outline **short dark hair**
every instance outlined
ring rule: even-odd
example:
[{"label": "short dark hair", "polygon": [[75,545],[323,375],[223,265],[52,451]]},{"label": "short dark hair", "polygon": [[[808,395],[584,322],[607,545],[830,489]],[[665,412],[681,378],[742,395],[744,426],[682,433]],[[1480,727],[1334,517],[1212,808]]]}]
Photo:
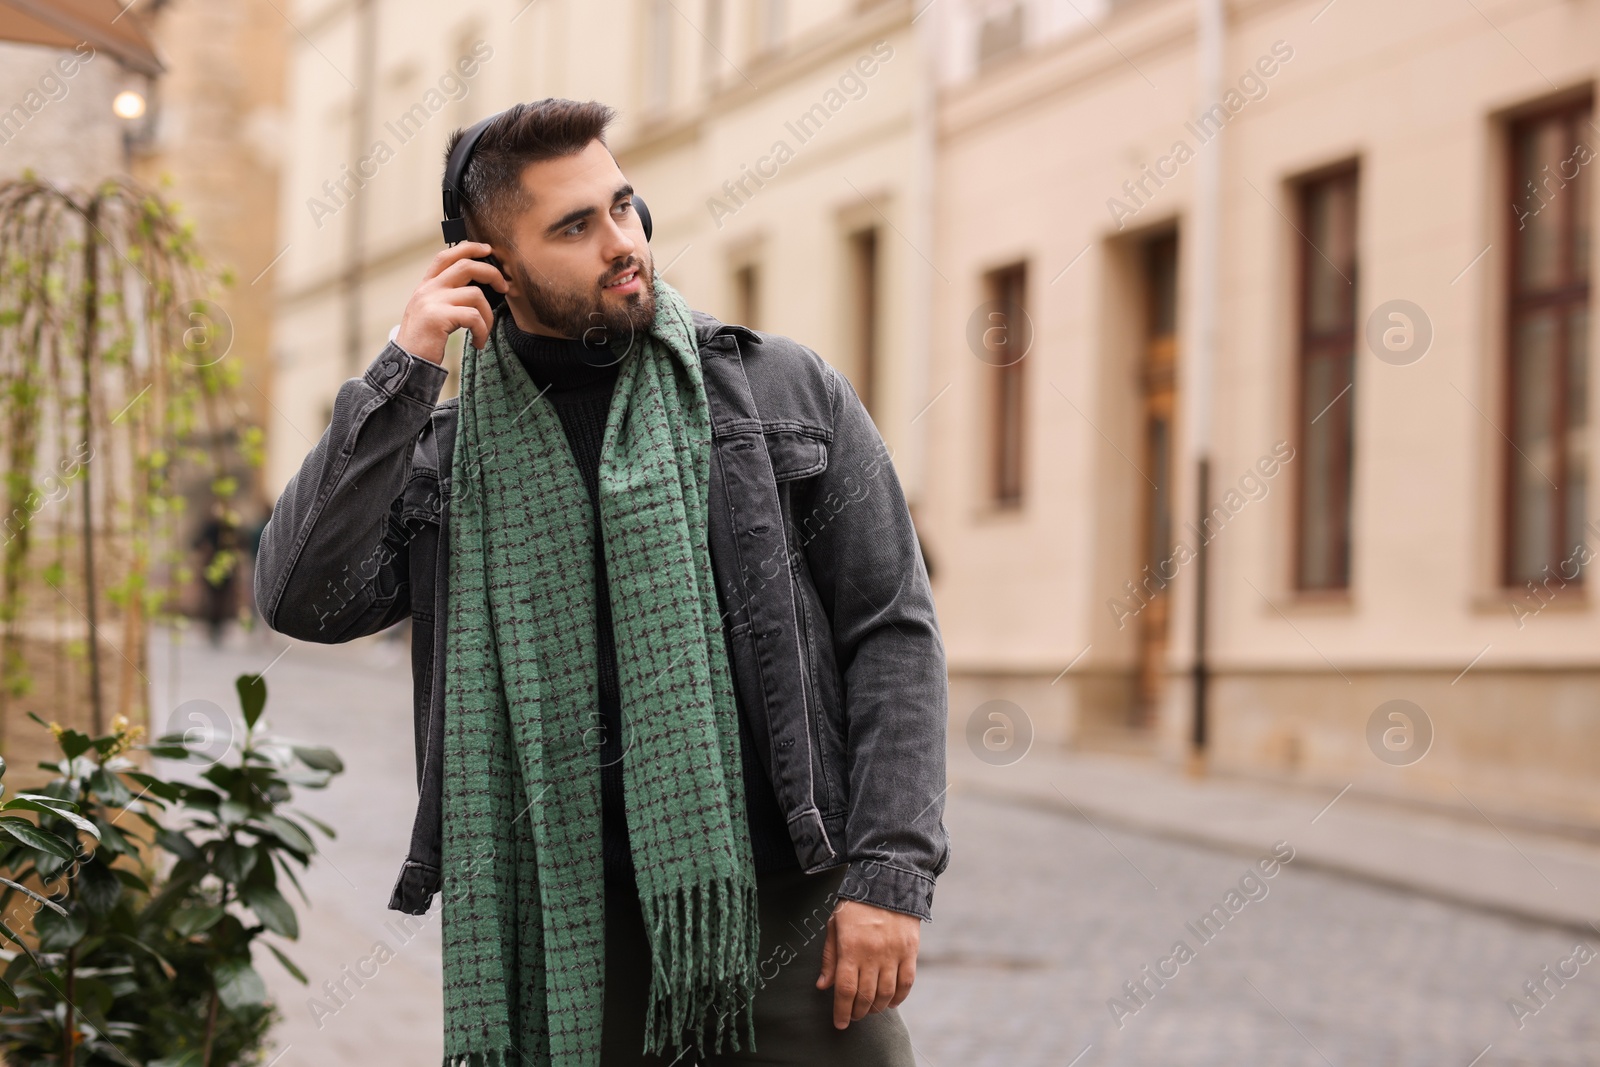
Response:
[{"label": "short dark hair", "polygon": [[[594,100],[582,101],[552,97],[529,103],[518,103],[506,109],[487,127],[475,147],[462,181],[463,214],[476,240],[508,242],[515,215],[526,210],[531,204],[520,180],[524,170],[530,163],[577,154],[596,139],[605,145],[605,129],[617,115],[614,108]],[[458,128],[451,134],[444,152],[445,163],[466,130]]]}]

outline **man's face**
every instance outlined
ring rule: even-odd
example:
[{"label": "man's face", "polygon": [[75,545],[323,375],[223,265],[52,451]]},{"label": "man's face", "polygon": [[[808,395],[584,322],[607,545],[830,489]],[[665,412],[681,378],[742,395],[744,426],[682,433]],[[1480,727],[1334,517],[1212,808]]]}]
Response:
[{"label": "man's face", "polygon": [[533,205],[516,220],[509,250],[503,237],[490,241],[509,281],[508,304],[518,326],[526,331],[599,342],[628,344],[635,335],[649,331],[655,315],[653,260],[640,220],[630,200],[632,190],[605,146],[597,139],[577,154],[527,165],[521,179]]}]

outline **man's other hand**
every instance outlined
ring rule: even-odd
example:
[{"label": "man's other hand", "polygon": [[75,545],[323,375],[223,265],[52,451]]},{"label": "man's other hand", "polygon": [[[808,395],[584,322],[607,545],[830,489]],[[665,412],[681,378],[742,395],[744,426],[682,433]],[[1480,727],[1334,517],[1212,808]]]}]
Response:
[{"label": "man's other hand", "polygon": [[837,1029],[844,1029],[850,1022],[898,1005],[908,996],[914,980],[921,921],[919,917],[857,901],[840,900],[829,919],[817,988],[834,988],[833,1022]]}]

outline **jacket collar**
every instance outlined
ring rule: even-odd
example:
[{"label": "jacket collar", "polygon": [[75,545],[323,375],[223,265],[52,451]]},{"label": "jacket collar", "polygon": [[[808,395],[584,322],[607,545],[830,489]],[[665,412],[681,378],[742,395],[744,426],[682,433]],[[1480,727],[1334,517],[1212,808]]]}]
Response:
[{"label": "jacket collar", "polygon": [[762,339],[756,331],[745,326],[732,323],[724,323],[708,313],[697,309],[691,309],[691,315],[697,334],[697,342],[702,348],[714,337],[724,333],[731,333],[754,344],[762,344]]}]

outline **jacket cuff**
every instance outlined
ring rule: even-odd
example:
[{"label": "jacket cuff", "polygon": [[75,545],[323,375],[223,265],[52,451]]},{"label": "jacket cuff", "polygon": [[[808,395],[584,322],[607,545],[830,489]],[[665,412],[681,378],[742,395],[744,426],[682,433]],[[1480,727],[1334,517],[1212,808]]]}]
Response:
[{"label": "jacket cuff", "polygon": [[935,879],[907,868],[892,866],[876,858],[863,861],[852,861],[837,891],[838,898],[853,900],[912,915],[931,923],[931,908]]},{"label": "jacket cuff", "polygon": [[394,887],[388,909],[414,915],[427,914],[433,897],[439,890],[441,882],[439,869],[407,859],[403,865],[400,874]]},{"label": "jacket cuff", "polygon": [[378,391],[390,396],[403,396],[431,407],[435,406],[449,372],[443,365],[407,352],[395,342],[390,341],[368,366],[363,375],[366,382]]}]

